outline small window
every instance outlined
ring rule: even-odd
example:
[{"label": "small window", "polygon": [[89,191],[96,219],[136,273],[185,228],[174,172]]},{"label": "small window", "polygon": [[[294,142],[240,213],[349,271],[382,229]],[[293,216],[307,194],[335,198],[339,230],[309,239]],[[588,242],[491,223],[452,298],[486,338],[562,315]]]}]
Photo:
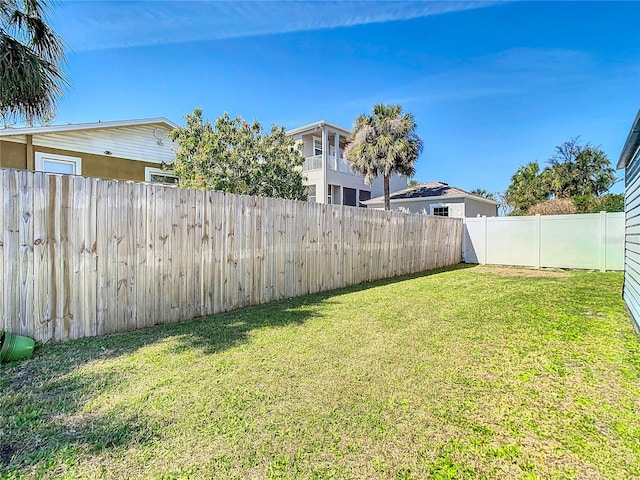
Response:
[{"label": "small window", "polygon": [[317,201],[316,198],[316,185],[308,185],[307,188],[307,198],[308,202],[310,202],[314,203]]},{"label": "small window", "polygon": [[178,184],[179,179],[173,172],[172,170],[164,170],[159,168],[149,167],[145,167],[145,181],[153,183],[172,184]]},{"label": "small window", "polygon": [[359,192],[359,206],[362,207],[367,207],[362,202],[369,200],[370,200],[371,196],[371,191],[361,190]]},{"label": "small window", "polygon": [[313,154],[314,156],[318,155],[322,155],[323,150],[322,145],[322,141],[321,139],[317,137],[313,137]]},{"label": "small window", "polygon": [[35,152],[35,166],[36,170],[48,173],[62,174],[79,175],[81,174],[81,158],[62,155],[45,153],[41,152]]},{"label": "small window", "polygon": [[345,205],[352,206],[356,206],[356,189],[355,189],[344,187],[343,190],[343,204]]},{"label": "small window", "polygon": [[327,202],[328,204],[332,204],[333,202],[333,186],[329,184],[328,186],[327,184]]},{"label": "small window", "polygon": [[448,217],[449,215],[449,207],[433,207],[433,213],[431,213],[435,216],[439,216]]}]

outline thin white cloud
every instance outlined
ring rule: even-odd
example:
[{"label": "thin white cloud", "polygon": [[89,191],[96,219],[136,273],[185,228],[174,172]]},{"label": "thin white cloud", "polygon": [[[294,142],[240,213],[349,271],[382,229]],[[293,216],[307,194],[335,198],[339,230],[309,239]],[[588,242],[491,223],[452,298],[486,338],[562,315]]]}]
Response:
[{"label": "thin white cloud", "polygon": [[212,40],[325,29],[406,20],[486,7],[504,2],[498,1],[432,1],[410,2],[391,1],[375,2],[353,1],[340,2],[308,1],[242,1],[238,2],[174,1],[76,1],[63,4],[55,10],[54,26],[74,51],[81,51],[120,48]]},{"label": "thin white cloud", "polygon": [[514,48],[486,56],[481,56],[455,67],[422,77],[407,84],[397,85],[388,91],[380,92],[350,101],[347,105],[352,108],[368,108],[375,103],[399,103],[407,107],[422,104],[456,103],[491,97],[504,97],[523,95],[538,95],[542,92],[566,86],[573,88],[581,83],[581,79],[595,68],[597,64],[596,60],[584,52],[559,49]]}]

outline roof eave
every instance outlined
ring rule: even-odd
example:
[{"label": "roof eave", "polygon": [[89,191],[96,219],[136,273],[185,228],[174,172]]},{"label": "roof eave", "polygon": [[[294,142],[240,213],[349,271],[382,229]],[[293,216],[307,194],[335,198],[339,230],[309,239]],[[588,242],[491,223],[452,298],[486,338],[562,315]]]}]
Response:
[{"label": "roof eave", "polygon": [[628,164],[640,147],[640,110],[639,110],[633,123],[617,164],[617,169],[626,168]]},{"label": "roof eave", "polygon": [[[470,199],[494,205],[499,207],[499,202],[490,199],[468,194],[453,194],[449,195],[429,196],[418,197],[398,198],[391,198],[390,203],[412,202],[423,201],[436,201],[456,199]],[[367,205],[371,205],[384,204],[384,197],[377,197],[360,203]]]},{"label": "roof eave", "polygon": [[324,120],[319,121],[315,122],[305,125],[288,130],[286,132],[287,135],[293,135],[306,132],[311,132],[324,126],[326,126],[351,136],[351,131],[345,128],[331,123]]},{"label": "roof eave", "polygon": [[77,124],[73,124],[46,126],[17,128],[10,128],[0,129],[0,136],[28,135],[30,134],[49,133],[71,131],[121,127],[159,124],[163,124],[172,129],[180,127],[178,125],[164,117],[159,117],[155,118],[116,121],[96,122]]}]

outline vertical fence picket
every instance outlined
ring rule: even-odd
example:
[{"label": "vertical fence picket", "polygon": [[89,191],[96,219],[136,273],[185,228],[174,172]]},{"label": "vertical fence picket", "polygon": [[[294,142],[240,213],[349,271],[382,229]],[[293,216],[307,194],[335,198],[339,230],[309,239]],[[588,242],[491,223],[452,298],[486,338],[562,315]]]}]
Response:
[{"label": "vertical fence picket", "polygon": [[154,185],[147,185],[144,189],[146,192],[146,216],[145,237],[143,240],[145,243],[145,275],[143,288],[138,287],[144,298],[145,305],[144,322],[145,327],[149,327],[153,326],[157,317],[156,304],[154,297],[158,295],[158,272],[155,257],[155,251],[158,243],[155,237],[156,207],[156,196],[158,187]]},{"label": "vertical fence picket", "polygon": [[19,258],[18,205],[18,171],[6,170],[3,176],[4,203],[0,208],[4,208],[4,275],[3,279],[12,281],[3,281],[4,299],[4,307],[3,311],[5,328],[9,331],[14,331],[19,325],[19,300],[18,287],[19,283],[15,280],[19,278],[18,263]]},{"label": "vertical fence picket", "polygon": [[70,197],[68,212],[68,248],[67,253],[69,265],[69,274],[67,287],[69,302],[69,327],[71,334],[71,338],[81,338],[85,336],[83,313],[84,288],[85,284],[83,259],[84,255],[84,237],[83,222],[87,208],[85,194],[85,178],[73,176],[69,177],[70,185],[69,189]]},{"label": "vertical fence picket", "polygon": [[[34,196],[34,279],[33,287],[34,305],[33,319],[34,327],[34,338],[38,341],[45,341],[50,339],[52,334],[51,326],[51,315],[49,293],[49,289],[51,274],[49,258],[49,198],[48,179],[47,174],[37,172],[34,176],[33,192]],[[2,237],[2,223],[1,218],[3,209],[0,209],[0,241]],[[0,266],[0,278],[4,278],[2,274],[2,266]],[[2,263],[2,255],[0,246],[0,263]],[[0,330],[3,326],[0,322]]]},{"label": "vertical fence picket", "polygon": [[19,209],[18,237],[19,245],[19,283],[19,317],[14,331],[34,336],[33,318],[33,308],[34,298],[33,294],[34,272],[33,254],[34,250],[33,237],[34,239],[33,210],[33,174],[22,170],[19,174],[19,195],[18,199]]}]

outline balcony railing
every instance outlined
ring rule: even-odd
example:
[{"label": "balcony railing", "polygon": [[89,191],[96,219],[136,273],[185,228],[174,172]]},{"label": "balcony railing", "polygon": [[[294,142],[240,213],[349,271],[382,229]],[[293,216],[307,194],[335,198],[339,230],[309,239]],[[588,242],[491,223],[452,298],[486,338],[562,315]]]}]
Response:
[{"label": "balcony railing", "polygon": [[307,171],[318,170],[322,169],[322,155],[314,155],[316,156],[306,157],[302,167],[302,171]]},{"label": "balcony railing", "polygon": [[[330,170],[337,171],[350,174],[354,174],[351,170],[349,162],[342,158],[338,158],[337,163],[334,155],[327,155],[327,169]],[[306,157],[301,170],[306,171],[320,170],[322,167],[322,155],[314,155],[316,156]]]}]

